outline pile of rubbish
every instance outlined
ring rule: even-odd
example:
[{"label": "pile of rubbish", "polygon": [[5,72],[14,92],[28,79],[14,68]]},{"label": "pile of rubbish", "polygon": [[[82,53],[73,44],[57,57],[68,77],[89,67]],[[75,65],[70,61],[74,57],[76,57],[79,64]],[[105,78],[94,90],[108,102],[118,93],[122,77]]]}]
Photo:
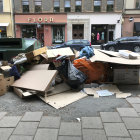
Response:
[{"label": "pile of rubbish", "polygon": [[139,68],[140,62],[139,55],[134,53],[126,52],[128,51],[114,52],[94,49],[91,47],[86,47],[79,52],[71,50],[69,47],[65,48],[53,49],[47,49],[47,46],[27,53],[18,54],[16,57],[12,58],[10,62],[6,61],[0,61],[0,95],[4,95],[10,88],[21,98],[28,98],[32,96],[37,96],[45,102],[53,107],[57,109],[61,108],[78,100],[88,96],[92,96],[95,98],[106,96],[116,95],[116,98],[126,98],[132,95],[129,93],[123,93],[117,88],[116,84],[139,84]]}]

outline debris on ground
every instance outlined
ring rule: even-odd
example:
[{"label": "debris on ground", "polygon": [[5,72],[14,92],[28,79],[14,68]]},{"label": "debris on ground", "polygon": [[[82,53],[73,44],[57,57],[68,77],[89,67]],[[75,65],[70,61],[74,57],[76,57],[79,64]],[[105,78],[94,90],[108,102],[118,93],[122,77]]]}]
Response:
[{"label": "debris on ground", "polygon": [[[139,84],[139,71],[140,59],[138,55],[133,54],[131,57],[127,58],[123,56],[118,52],[114,52],[102,50],[93,49],[90,47],[86,47],[79,52],[75,50],[72,50],[68,47],[64,48],[52,49],[48,49],[47,47],[43,47],[26,53],[21,53],[16,56],[11,58],[11,61],[6,61],[4,60],[0,61],[0,95],[4,95],[9,89],[11,86],[13,90],[20,98],[28,98],[34,96],[38,97],[46,103],[55,108],[58,109],[77,101],[83,98],[88,96],[92,96],[95,98],[99,98],[107,96],[111,96],[115,95],[117,99],[118,97],[123,99],[131,96],[131,93],[123,93],[118,89],[117,84]],[[135,58],[131,59],[133,55],[133,57],[137,56],[136,60]]]}]

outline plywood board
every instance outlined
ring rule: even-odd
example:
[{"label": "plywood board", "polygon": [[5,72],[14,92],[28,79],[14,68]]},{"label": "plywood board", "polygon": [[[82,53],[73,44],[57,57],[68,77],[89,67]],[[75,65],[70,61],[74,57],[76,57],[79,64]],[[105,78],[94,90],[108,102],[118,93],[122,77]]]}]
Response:
[{"label": "plywood board", "polygon": [[94,56],[90,58],[91,62],[104,62],[117,64],[132,65],[140,65],[140,58],[135,60],[132,60],[123,58],[115,57],[111,57],[103,53],[96,49],[94,49],[95,56],[94,54]]},{"label": "plywood board", "polygon": [[71,90],[71,87],[65,83],[61,83],[61,84],[56,85],[52,91],[51,89],[48,93],[47,91],[47,96],[51,96],[57,94],[67,91]]},{"label": "plywood board", "polygon": [[39,65],[35,65],[30,68],[30,70],[48,70],[49,66],[49,64],[37,64]]},{"label": "plywood board", "polygon": [[53,107],[57,109],[64,107],[68,105],[81,99],[88,96],[86,95],[88,94],[82,93],[84,92],[79,92],[70,91],[66,92],[59,94],[47,97],[43,97],[38,95],[42,100]]},{"label": "plywood board", "polygon": [[37,91],[44,92],[48,90],[50,86],[50,85],[57,74],[57,71],[55,70],[47,70],[49,71],[43,70],[38,70],[36,71],[28,71],[22,76],[21,77],[19,80],[15,81],[13,85],[11,86],[16,87],[17,87],[21,88],[34,90]]},{"label": "plywood board", "polygon": [[54,58],[58,56],[59,55],[64,56],[65,55],[74,57],[72,56],[75,56],[72,50],[68,47],[66,48],[53,49],[47,50],[47,57],[50,58]]}]

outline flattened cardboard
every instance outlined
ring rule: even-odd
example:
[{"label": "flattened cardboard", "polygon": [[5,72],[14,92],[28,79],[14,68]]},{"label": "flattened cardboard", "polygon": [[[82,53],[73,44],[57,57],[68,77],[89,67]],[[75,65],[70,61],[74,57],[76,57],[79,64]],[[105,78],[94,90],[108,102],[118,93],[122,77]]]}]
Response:
[{"label": "flattened cardboard", "polygon": [[117,57],[121,57],[118,52],[108,51],[102,50],[98,50],[101,52],[110,56]]},{"label": "flattened cardboard", "polygon": [[107,85],[104,85],[100,87],[102,91],[103,90],[107,90],[111,92],[116,93],[120,92],[120,91],[116,85],[109,84],[105,84]]},{"label": "flattened cardboard", "polygon": [[68,47],[67,48],[53,49],[47,50],[47,55],[48,59],[55,58],[59,55],[63,56],[66,55],[70,57],[72,59],[76,58],[75,57],[75,56],[72,50]]},{"label": "flattened cardboard", "polygon": [[123,99],[127,99],[125,98],[129,97],[133,95],[130,93],[118,93],[117,95],[116,93],[116,98]]},{"label": "flattened cardboard", "polygon": [[29,92],[23,92],[21,89],[17,88],[14,87],[13,90],[14,88],[14,93],[15,93],[21,98],[26,98],[31,96],[33,95]]},{"label": "flattened cardboard", "polygon": [[27,89],[29,89],[42,92],[47,92],[47,91],[49,88],[53,80],[56,76],[57,75],[57,71],[55,70],[47,70],[49,71],[43,70],[38,70],[36,71],[28,71],[22,76],[21,77],[19,80],[15,81],[13,85],[11,86],[15,87]]},{"label": "flattened cardboard", "polygon": [[49,66],[49,64],[37,64],[39,65],[35,65],[30,68],[31,72],[33,70],[48,70]]},{"label": "flattened cardboard", "polygon": [[130,60],[129,58],[129,60],[124,58],[114,57],[110,57],[107,55],[103,53],[96,49],[94,49],[95,56],[94,54],[94,56],[90,58],[91,62],[104,62],[117,64],[132,65],[140,65],[140,58],[139,58],[135,60]]},{"label": "flattened cardboard", "polygon": [[95,88],[84,88],[84,91],[88,94],[86,95],[93,96],[95,97],[93,98],[99,98],[99,96],[96,91],[97,89],[95,91]]},{"label": "flattened cardboard", "polygon": [[47,96],[51,96],[57,94],[71,90],[70,85],[69,87],[66,83],[62,83],[57,85],[56,85],[52,91],[51,89],[48,93],[47,91]]},{"label": "flattened cardboard", "polygon": [[14,82],[14,76],[6,78],[5,78],[7,89],[8,91],[8,89]]},{"label": "flattened cardboard", "polygon": [[82,92],[66,91],[68,92],[66,92],[59,94],[47,97],[43,97],[38,95],[43,101],[55,108],[58,109],[66,106],[83,98],[88,96],[86,95],[88,94],[86,94]]}]

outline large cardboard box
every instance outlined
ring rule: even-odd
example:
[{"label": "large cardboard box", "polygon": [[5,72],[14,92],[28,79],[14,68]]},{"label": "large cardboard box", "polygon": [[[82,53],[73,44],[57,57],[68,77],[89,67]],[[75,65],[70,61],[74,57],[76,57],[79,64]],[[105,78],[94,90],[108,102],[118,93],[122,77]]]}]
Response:
[{"label": "large cardboard box", "polygon": [[131,68],[127,69],[114,69],[114,76],[113,80],[114,78],[114,83],[119,84],[140,84],[140,69],[139,68],[133,69],[129,69]]}]

